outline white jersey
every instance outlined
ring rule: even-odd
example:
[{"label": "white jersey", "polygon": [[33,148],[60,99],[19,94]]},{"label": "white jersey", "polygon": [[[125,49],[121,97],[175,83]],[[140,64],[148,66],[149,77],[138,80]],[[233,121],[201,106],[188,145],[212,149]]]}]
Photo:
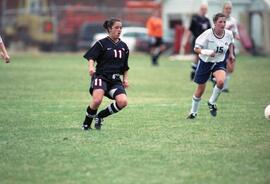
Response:
[{"label": "white jersey", "polygon": [[199,54],[199,58],[205,62],[213,62],[213,63],[217,62],[221,62],[225,60],[227,49],[228,51],[229,45],[234,43],[234,39],[233,34],[231,31],[225,29],[225,32],[222,38],[217,37],[214,33],[213,28],[210,28],[202,33],[196,40],[195,44],[195,48],[198,48],[211,50],[215,51],[215,56],[213,57],[205,55]]},{"label": "white jersey", "polygon": [[231,30],[232,31],[234,35],[239,35],[239,33],[237,25],[237,21],[234,17],[228,16],[230,17],[226,18],[226,22],[225,29]]},{"label": "white jersey", "polygon": [[0,43],[4,42],[3,41],[0,35]]}]

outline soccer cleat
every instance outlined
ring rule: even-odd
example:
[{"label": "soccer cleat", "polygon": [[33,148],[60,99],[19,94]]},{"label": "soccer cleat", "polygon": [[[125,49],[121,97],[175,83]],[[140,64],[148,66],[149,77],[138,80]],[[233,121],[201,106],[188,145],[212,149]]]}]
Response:
[{"label": "soccer cleat", "polygon": [[194,113],[190,113],[187,118],[188,119],[195,119],[197,115],[197,114]]},{"label": "soccer cleat", "polygon": [[217,108],[215,104],[212,104],[208,102],[208,107],[210,111],[210,113],[214,118],[217,114]]},{"label": "soccer cleat", "polygon": [[104,119],[97,117],[95,119],[95,128],[98,130],[100,130],[102,125],[104,124],[101,123],[103,120]]},{"label": "soccer cleat", "polygon": [[90,125],[84,124],[82,126],[82,130],[91,130],[92,129]]}]

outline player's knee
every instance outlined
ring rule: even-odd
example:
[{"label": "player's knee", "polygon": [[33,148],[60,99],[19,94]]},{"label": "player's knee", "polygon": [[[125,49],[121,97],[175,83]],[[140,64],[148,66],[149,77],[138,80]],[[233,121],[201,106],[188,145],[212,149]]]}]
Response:
[{"label": "player's knee", "polygon": [[102,102],[102,98],[94,98],[92,101],[93,105],[98,107]]},{"label": "player's knee", "polygon": [[123,108],[125,108],[128,104],[127,98],[125,97],[123,97],[116,100],[116,102],[118,107],[122,109]]},{"label": "player's knee", "polygon": [[224,85],[224,80],[216,80],[216,84],[219,89],[222,89]]}]

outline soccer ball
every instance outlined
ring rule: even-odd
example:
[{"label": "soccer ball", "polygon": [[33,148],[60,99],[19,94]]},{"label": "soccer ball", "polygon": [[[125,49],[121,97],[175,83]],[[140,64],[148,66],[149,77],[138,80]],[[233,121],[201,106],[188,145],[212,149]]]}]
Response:
[{"label": "soccer ball", "polygon": [[266,119],[269,120],[270,120],[270,105],[269,105],[267,106],[266,107],[264,113]]}]

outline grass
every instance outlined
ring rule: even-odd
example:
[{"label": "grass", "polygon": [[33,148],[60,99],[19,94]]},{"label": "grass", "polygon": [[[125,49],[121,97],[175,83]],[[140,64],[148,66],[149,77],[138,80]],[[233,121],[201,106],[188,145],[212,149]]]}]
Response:
[{"label": "grass", "polygon": [[[116,184],[123,183],[127,184],[140,183],[183,183],[187,184],[202,183],[212,184],[245,183],[255,184],[270,183],[270,122],[265,119],[263,115],[264,108],[270,103],[270,65],[269,58],[244,56],[238,57],[236,70],[230,82],[231,92],[220,96],[218,104],[218,115],[215,119],[210,116],[206,104],[213,88],[209,84],[201,102],[199,114],[196,120],[185,120],[190,108],[192,95],[196,85],[189,81],[190,61],[171,61],[166,57],[161,58],[159,67],[151,67],[148,56],[141,54],[132,54],[130,60],[130,71],[129,76],[130,86],[128,90],[129,106],[118,114],[107,118],[101,131],[83,132],[80,128],[85,112],[86,107],[90,99],[88,92],[89,84],[87,65],[82,57],[82,53],[72,54],[25,54],[13,55],[11,64],[0,63],[0,183],[6,184],[17,183],[37,183],[41,184],[56,183],[71,184],[75,183]],[[104,99],[101,109],[110,103],[109,99]]]}]

